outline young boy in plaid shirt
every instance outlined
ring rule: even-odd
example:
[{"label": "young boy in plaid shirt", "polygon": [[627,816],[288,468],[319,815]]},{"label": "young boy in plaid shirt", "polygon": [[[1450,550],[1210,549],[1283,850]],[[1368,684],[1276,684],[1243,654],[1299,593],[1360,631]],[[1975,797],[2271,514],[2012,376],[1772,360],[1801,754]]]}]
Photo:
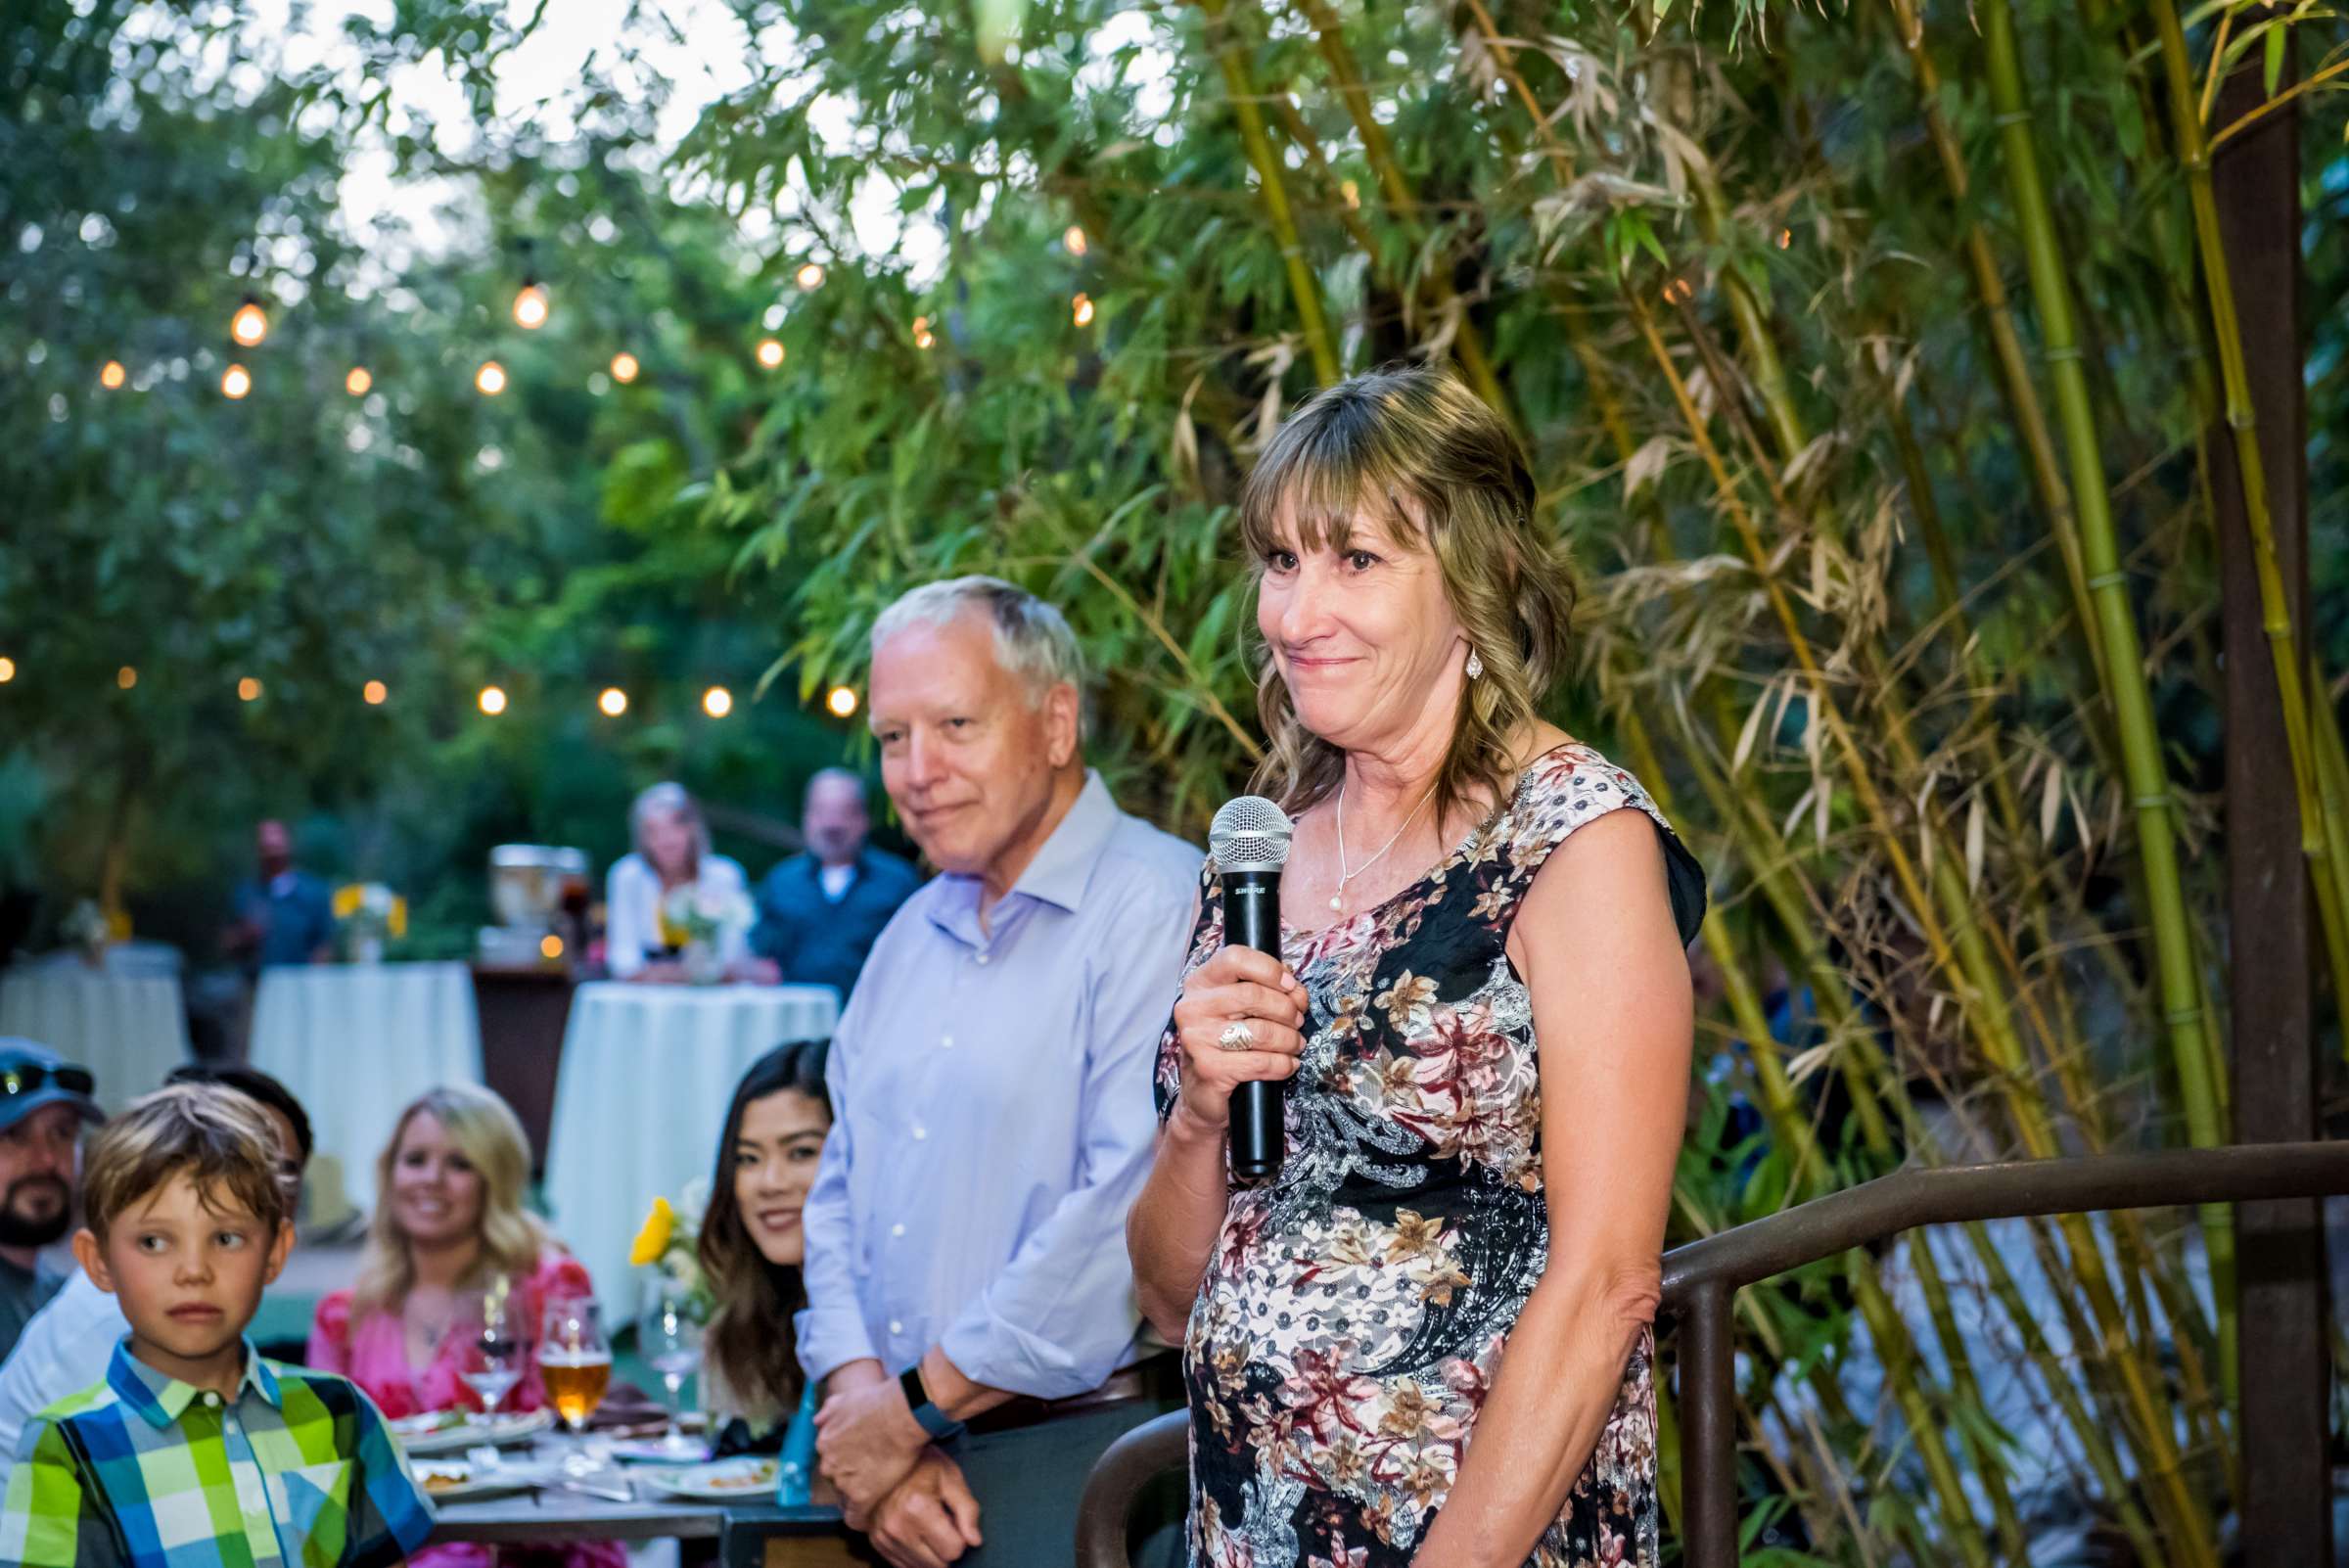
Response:
[{"label": "young boy in plaid shirt", "polygon": [[401,1562],[430,1533],[433,1515],[369,1399],[345,1378],[263,1361],[243,1336],[264,1289],[282,1268],[293,1235],[286,1194],[277,1181],[275,1132],[254,1104],[207,1086],[176,1085],[147,1096],[106,1127],[88,1148],[84,1176],[86,1226],[73,1238],[76,1256],[95,1283],[116,1295],[131,1328],[100,1383],[48,1407],[26,1427],[0,1513],[0,1562],[42,1568],[362,1568]]}]

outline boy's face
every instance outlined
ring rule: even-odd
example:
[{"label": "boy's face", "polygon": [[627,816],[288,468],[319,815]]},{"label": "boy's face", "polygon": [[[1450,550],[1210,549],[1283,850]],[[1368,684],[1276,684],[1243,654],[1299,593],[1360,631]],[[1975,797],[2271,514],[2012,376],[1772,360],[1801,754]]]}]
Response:
[{"label": "boy's face", "polygon": [[224,1189],[212,1193],[209,1207],[190,1176],[184,1172],[115,1219],[103,1243],[86,1227],[75,1235],[75,1253],[95,1283],[116,1295],[140,1350],[161,1370],[180,1376],[176,1363],[203,1363],[234,1348],[256,1311],[263,1288],[279,1275],[294,1236],[290,1223],[272,1228]]}]

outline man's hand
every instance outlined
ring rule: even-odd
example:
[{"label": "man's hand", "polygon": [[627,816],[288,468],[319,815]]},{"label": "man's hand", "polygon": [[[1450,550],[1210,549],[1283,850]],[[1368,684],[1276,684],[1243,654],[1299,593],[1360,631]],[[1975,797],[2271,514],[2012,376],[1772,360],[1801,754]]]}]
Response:
[{"label": "man's hand", "polygon": [[924,1449],[904,1482],[887,1496],[867,1522],[853,1510],[845,1515],[852,1528],[865,1528],[874,1545],[894,1568],[944,1568],[982,1544],[978,1504],[957,1465],[938,1449]]},{"label": "man's hand", "polygon": [[[834,1375],[831,1394],[816,1414],[818,1455],[822,1471],[840,1491],[847,1508],[869,1514],[910,1475],[931,1440],[912,1414],[899,1384],[881,1371],[877,1362],[858,1362]],[[852,1378],[842,1376],[853,1369],[859,1374]]]}]

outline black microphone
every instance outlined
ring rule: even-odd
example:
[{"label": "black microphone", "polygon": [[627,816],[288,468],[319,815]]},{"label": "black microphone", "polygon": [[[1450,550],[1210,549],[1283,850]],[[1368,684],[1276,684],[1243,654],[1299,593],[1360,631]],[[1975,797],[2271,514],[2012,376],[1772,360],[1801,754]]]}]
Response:
[{"label": "black microphone", "polygon": [[[1219,868],[1227,945],[1252,948],[1281,959],[1279,884],[1293,836],[1293,824],[1275,804],[1258,796],[1231,799],[1214,817],[1208,840]],[[1277,1173],[1284,1157],[1284,1085],[1280,1080],[1252,1080],[1238,1085],[1231,1098],[1228,1130],[1230,1168],[1236,1176],[1253,1181]]]}]

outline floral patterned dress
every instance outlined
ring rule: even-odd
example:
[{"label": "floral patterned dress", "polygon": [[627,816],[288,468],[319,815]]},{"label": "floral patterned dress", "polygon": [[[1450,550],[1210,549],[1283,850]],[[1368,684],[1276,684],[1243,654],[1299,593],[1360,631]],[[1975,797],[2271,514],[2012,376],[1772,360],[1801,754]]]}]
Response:
[{"label": "floral patterned dress", "polygon": [[[1284,931],[1285,958],[1310,993],[1304,1058],[1286,1098],[1286,1160],[1270,1181],[1236,1192],[1188,1323],[1183,1361],[1191,1415],[1191,1562],[1210,1568],[1382,1568],[1406,1564],[1447,1498],[1511,1329],[1545,1263],[1548,1228],[1543,1193],[1538,1058],[1530,994],[1504,952],[1515,911],[1547,855],[1577,828],[1613,808],[1638,807],[1658,823],[1681,939],[1692,940],[1704,906],[1703,873],[1638,783],[1588,746],[1568,741],[1527,767],[1507,807],[1424,877],[1382,904],[1310,936]],[[1652,1331],[1641,1332],[1590,1462],[1530,1560],[1543,1568],[1658,1562]],[[1211,859],[1189,962],[1195,968],[1224,944],[1219,885]],[[1161,1045],[1156,1089],[1162,1119],[1179,1091],[1180,1050],[1171,1027]]]}]

